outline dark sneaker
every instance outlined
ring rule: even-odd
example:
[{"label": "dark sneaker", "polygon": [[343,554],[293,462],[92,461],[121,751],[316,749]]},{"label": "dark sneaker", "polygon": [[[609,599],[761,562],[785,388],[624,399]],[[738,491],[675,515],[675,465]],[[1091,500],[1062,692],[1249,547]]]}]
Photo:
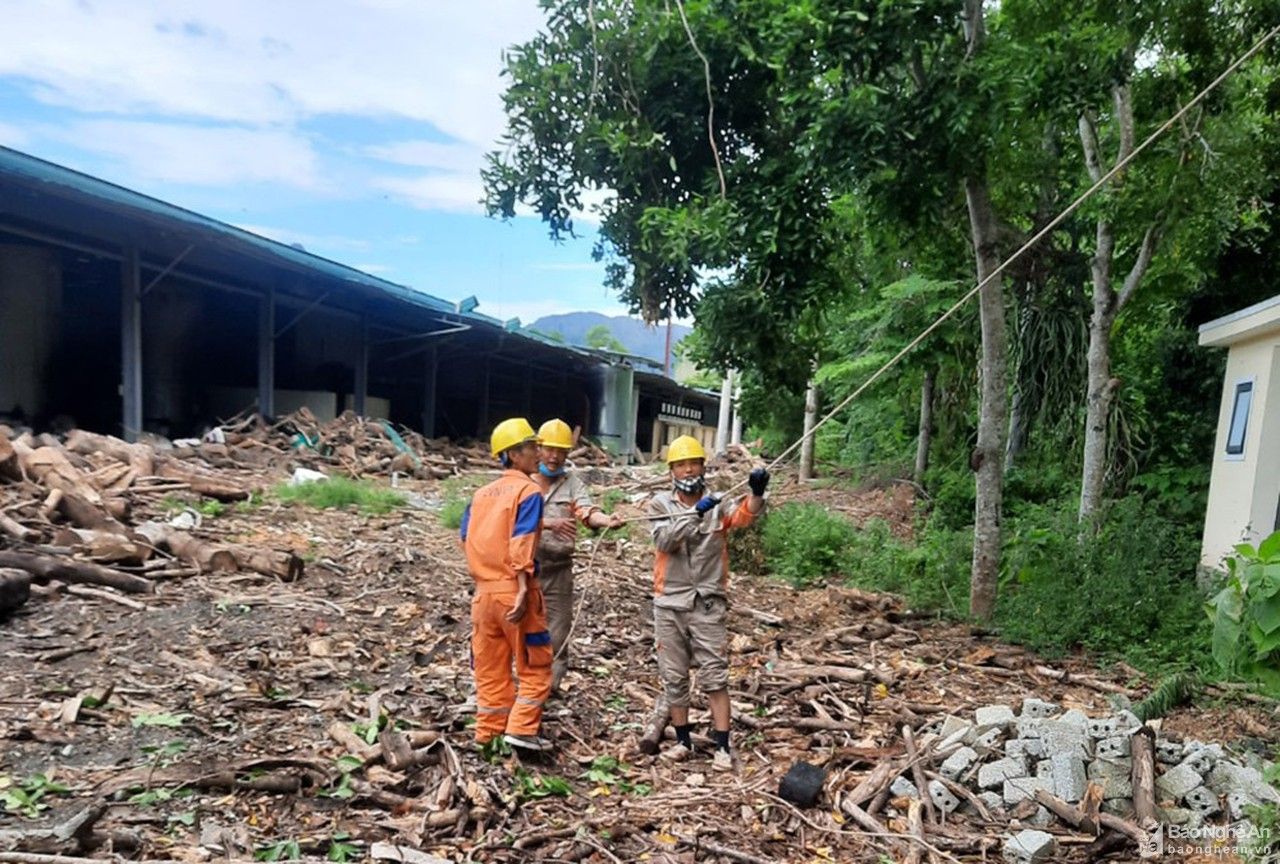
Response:
[{"label": "dark sneaker", "polygon": [[520,735],[508,733],[502,738],[506,743],[515,748],[536,752],[543,752],[553,748],[553,743],[539,735]]}]

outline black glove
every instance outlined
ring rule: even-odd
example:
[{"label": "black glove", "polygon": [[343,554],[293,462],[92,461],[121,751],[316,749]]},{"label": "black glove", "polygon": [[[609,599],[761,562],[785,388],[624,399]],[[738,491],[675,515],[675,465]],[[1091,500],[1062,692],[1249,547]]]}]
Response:
[{"label": "black glove", "polygon": [[712,495],[707,495],[697,502],[694,509],[700,516],[704,516],[709,511],[716,507],[720,502],[720,498]]},{"label": "black glove", "polygon": [[757,468],[750,473],[748,480],[748,484],[754,496],[762,496],[766,490],[769,480],[769,474],[766,468]]}]

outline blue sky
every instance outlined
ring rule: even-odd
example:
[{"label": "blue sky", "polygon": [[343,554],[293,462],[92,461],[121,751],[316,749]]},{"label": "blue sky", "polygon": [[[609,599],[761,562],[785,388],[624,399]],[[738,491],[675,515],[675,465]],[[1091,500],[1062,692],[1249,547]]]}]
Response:
[{"label": "blue sky", "polygon": [[543,22],[535,0],[167,0],[6,0],[0,36],[0,143],[152,195],[447,299],[477,295],[482,312],[529,323],[541,315],[582,309],[621,315],[626,309],[602,288],[603,267],[590,257],[594,228],[590,212],[582,215],[579,240],[553,245],[537,218],[522,217],[505,224],[482,215],[478,169],[503,131],[501,57],[503,47],[530,38]]}]

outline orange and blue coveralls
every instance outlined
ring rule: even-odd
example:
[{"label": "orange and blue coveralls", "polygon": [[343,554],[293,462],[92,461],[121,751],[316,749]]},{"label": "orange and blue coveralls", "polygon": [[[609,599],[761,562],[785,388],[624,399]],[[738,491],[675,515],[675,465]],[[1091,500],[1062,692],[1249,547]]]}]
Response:
[{"label": "orange and blue coveralls", "polygon": [[[505,733],[529,736],[538,734],[543,706],[551,687],[552,645],[547,627],[543,596],[537,580],[536,554],[543,516],[543,498],[537,485],[524,473],[507,469],[497,479],[476,491],[462,518],[461,533],[470,572],[475,582],[475,595],[472,601],[472,653],[477,692],[476,740],[481,744]],[[514,604],[518,588],[517,575],[523,572],[527,577],[527,599],[525,615],[515,624],[505,618]],[[519,682],[518,694],[512,675],[513,659]]]}]

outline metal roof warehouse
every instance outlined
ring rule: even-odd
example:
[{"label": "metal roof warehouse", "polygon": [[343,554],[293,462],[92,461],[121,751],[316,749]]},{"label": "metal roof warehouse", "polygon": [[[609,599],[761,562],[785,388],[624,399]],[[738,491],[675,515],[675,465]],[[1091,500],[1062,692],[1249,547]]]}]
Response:
[{"label": "metal roof warehouse", "polygon": [[[634,374],[635,359],[568,346],[477,312],[474,299],[452,303],[85,174],[0,146],[0,415],[43,428],[64,423],[134,439],[143,430],[169,436],[193,434],[209,423],[251,407],[269,417],[306,406],[323,419],[350,409],[417,429],[428,436],[481,437],[503,416],[562,417],[617,453],[656,452],[667,438],[657,418],[716,426],[716,397],[646,371]],[[677,418],[661,408],[681,406]]]}]

